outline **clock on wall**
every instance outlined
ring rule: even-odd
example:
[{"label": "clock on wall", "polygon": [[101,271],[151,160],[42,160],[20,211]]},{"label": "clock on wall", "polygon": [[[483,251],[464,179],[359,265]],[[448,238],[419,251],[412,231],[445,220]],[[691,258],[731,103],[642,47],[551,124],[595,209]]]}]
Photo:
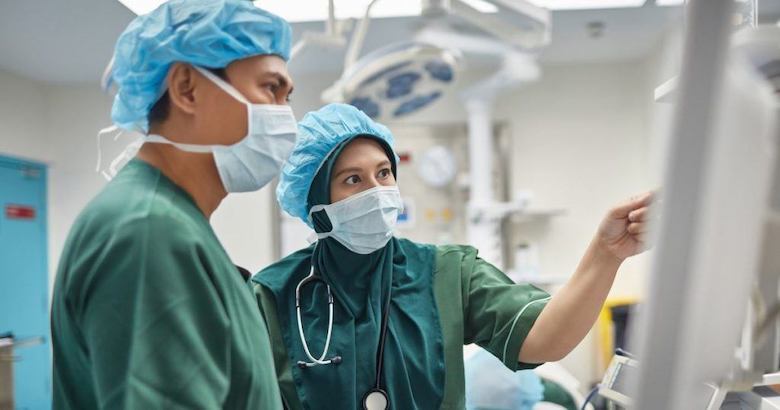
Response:
[{"label": "clock on wall", "polygon": [[453,153],[449,148],[441,145],[437,145],[425,150],[419,157],[419,161],[417,165],[417,171],[419,175],[425,183],[432,187],[438,188],[445,187],[453,181],[457,174],[457,162]]}]

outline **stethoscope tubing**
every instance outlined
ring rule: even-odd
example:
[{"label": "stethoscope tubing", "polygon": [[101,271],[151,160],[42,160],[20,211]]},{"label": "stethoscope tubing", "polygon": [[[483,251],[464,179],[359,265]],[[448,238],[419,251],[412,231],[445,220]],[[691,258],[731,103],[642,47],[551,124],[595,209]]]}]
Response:
[{"label": "stethoscope tubing", "polygon": [[[330,287],[325,281],[315,275],[313,266],[309,275],[298,283],[296,287],[296,306],[297,324],[301,341],[306,355],[311,362],[305,363],[306,367],[312,367],[318,365],[326,365],[332,363],[333,359],[325,360],[330,346],[332,334],[334,312],[333,299]],[[320,358],[315,358],[311,353],[305,335],[302,324],[300,293],[302,287],[306,284],[315,281],[321,281],[325,283],[328,295],[329,315],[327,333],[324,349]]]}]

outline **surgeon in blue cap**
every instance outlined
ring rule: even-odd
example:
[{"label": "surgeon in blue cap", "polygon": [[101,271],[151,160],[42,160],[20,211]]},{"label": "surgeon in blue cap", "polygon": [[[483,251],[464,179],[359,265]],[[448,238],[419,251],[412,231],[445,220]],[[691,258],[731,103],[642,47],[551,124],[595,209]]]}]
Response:
[{"label": "surgeon in blue cap", "polygon": [[62,254],[54,288],[51,323],[54,363],[53,403],[56,409],[143,409],[174,408],[281,409],[282,403],[275,376],[267,328],[241,272],[234,266],[209,225],[209,218],[228,193],[258,190],[275,176],[294,145],[297,124],[287,101],[293,86],[286,67],[290,49],[290,27],[285,21],[245,0],[172,0],[132,21],[117,41],[110,78],[118,88],[111,115],[115,126],[143,134],[143,144],[137,154],[87,206],[73,225]]}]

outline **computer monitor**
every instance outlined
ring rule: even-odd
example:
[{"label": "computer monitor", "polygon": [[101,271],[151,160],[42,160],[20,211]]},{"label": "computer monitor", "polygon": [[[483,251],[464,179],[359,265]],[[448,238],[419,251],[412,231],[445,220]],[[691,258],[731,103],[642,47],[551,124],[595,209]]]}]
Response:
[{"label": "computer monitor", "polygon": [[[639,364],[637,381],[633,389],[634,408],[642,410],[706,409],[712,397],[712,389],[705,384],[728,382],[730,377],[743,377],[749,374],[740,370],[754,366],[753,357],[740,357],[740,344],[747,320],[751,294],[761,275],[778,274],[764,271],[769,233],[778,222],[772,215],[772,187],[779,177],[776,157],[778,134],[776,127],[776,100],[768,81],[741,50],[731,47],[731,0],[691,0],[688,5],[683,58],[660,205],[648,296],[632,336],[632,350],[638,353]],[[776,243],[773,252],[780,253],[780,243]],[[776,287],[768,293],[778,295]]]}]

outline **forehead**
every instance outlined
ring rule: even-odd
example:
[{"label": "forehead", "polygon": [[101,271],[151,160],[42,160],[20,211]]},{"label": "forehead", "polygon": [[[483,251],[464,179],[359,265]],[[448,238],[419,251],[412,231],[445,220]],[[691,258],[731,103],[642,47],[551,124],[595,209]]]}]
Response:
[{"label": "forehead", "polygon": [[228,65],[228,69],[233,73],[243,75],[257,76],[258,75],[268,75],[279,76],[292,85],[292,81],[287,68],[287,64],[281,57],[274,55],[259,55],[237,60]]},{"label": "forehead", "polygon": [[345,168],[360,166],[371,166],[389,159],[385,150],[379,142],[372,138],[358,137],[351,141],[342,151],[336,161],[334,168],[335,171]]}]

